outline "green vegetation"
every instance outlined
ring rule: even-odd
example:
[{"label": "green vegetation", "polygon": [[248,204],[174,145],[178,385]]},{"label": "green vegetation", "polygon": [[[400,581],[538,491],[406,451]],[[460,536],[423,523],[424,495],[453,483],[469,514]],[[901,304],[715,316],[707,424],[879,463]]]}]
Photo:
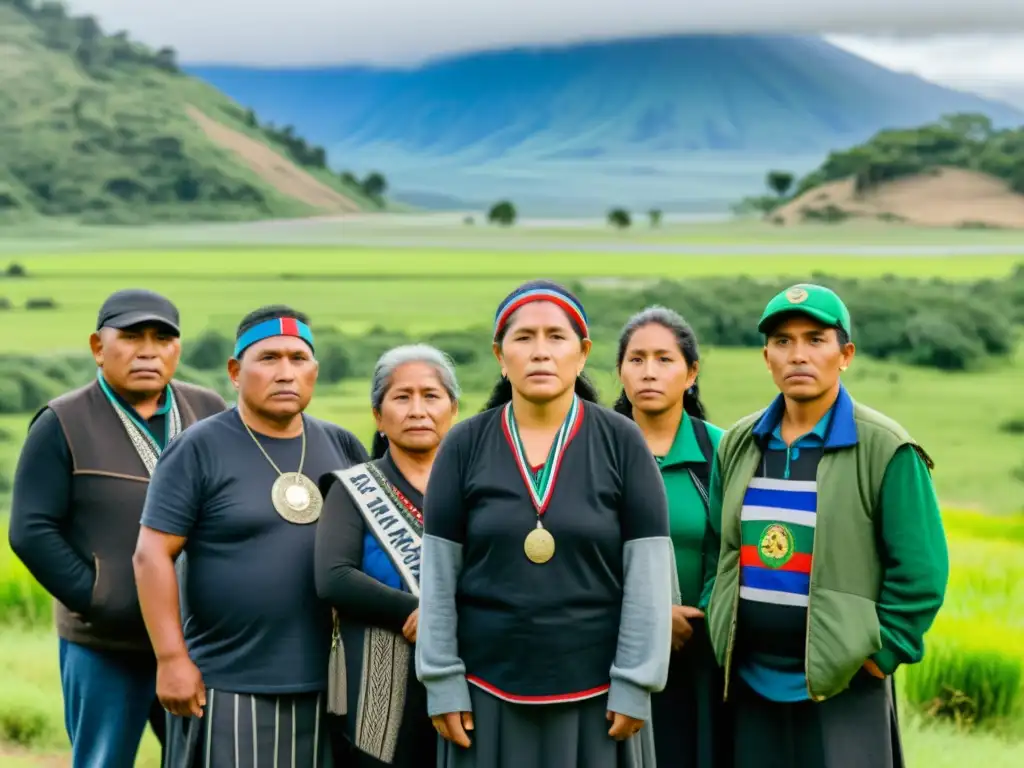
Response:
[{"label": "green vegetation", "polygon": [[[794,185],[794,175],[786,171],[770,170],[766,176],[766,186],[774,194],[747,198],[737,205],[737,211],[769,214],[778,207],[810,190],[830,182],[854,177],[857,192],[866,192],[882,183],[947,167],[960,168],[988,174],[1006,182],[1011,190],[1024,195],[1024,128],[996,130],[987,116],[980,114],[951,114],[934,123],[914,128],[881,130],[864,144],[830,153],[820,167],[803,177]],[[837,210],[812,213],[812,220],[834,223],[848,218]]]},{"label": "green vegetation", "polygon": [[956,114],[947,116],[938,122],[911,129],[888,129],[880,131],[865,144],[845,150],[830,153],[820,168],[801,179],[795,190],[796,195],[827,182],[854,176],[858,191],[865,191],[881,183],[902,177],[926,172],[939,167],[955,167],[982,172],[1004,180],[1016,192],[1024,194],[1024,128],[996,130],[988,117],[978,114]]},{"label": "green vegetation", "polygon": [[255,116],[209,86],[180,72],[170,47],[153,52],[130,40],[124,31],[107,36],[91,16],[71,17],[61,3],[0,0],[0,64],[6,77],[0,107],[0,224],[41,216],[73,217],[81,222],[124,224],[160,221],[239,220],[310,215],[322,211],[257,174],[239,154],[211,141],[189,110],[283,153],[319,182],[369,211],[383,206],[381,194],[372,195],[327,169],[324,149],[309,146],[289,128],[260,127]]},{"label": "green vegetation", "polygon": [[610,210],[607,215],[608,224],[617,229],[628,229],[632,223],[632,218],[630,212],[623,208],[618,207]]},{"label": "green vegetation", "polygon": [[[183,311],[185,351],[179,377],[213,386],[228,394],[224,363],[238,318],[260,304],[285,302],[311,313],[322,370],[311,413],[343,425],[369,444],[373,431],[366,378],[376,357],[383,349],[414,339],[432,342],[454,356],[465,391],[462,417],[477,412],[496,376],[487,330],[497,302],[521,279],[552,275],[578,289],[592,319],[595,347],[589,366],[606,403],[618,393],[613,366],[616,335],[626,315],[653,301],[677,308],[693,322],[702,341],[702,390],[713,422],[725,426],[766,403],[775,390],[760,358],[754,325],[765,302],[780,286],[810,278],[837,287],[851,308],[860,353],[844,380],[854,396],[901,421],[932,453],[950,541],[952,575],[946,605],[928,638],[925,662],[898,672],[897,681],[909,764],[942,768],[978,764],[993,768],[1018,764],[1024,715],[1024,627],[1018,607],[1024,599],[1024,515],[1024,410],[993,405],[1017,403],[1024,364],[1017,341],[1024,318],[1024,271],[1020,257],[902,258],[624,256],[620,254],[409,251],[335,248],[226,248],[186,252],[137,251],[17,257],[2,266],[0,324],[6,354],[0,361],[0,528],[30,411],[53,395],[88,380],[93,372],[85,341],[103,297],[126,285],[154,288],[171,296]],[[49,599],[6,548],[0,540],[0,675],[6,681],[0,701],[0,739],[45,751],[65,746]],[[155,765],[154,741],[149,737],[140,764]],[[49,299],[50,309],[27,310],[28,299]]]},{"label": "green vegetation", "polygon": [[513,225],[517,217],[517,212],[515,207],[511,201],[504,200],[496,203],[491,207],[488,213],[488,222],[496,224],[505,227]]}]

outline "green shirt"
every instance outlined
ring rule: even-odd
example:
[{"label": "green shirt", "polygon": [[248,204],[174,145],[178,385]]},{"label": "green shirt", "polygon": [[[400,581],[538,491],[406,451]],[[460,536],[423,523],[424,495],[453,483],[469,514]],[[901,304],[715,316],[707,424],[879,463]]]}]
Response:
[{"label": "green shirt", "polygon": [[[695,434],[692,419],[685,412],[672,445],[665,457],[657,457],[669,503],[670,533],[674,548],[681,595],[681,605],[697,606],[703,583],[702,554],[707,515],[702,497],[695,486],[688,469],[705,461]],[[705,421],[713,449],[717,451],[723,430]]]}]

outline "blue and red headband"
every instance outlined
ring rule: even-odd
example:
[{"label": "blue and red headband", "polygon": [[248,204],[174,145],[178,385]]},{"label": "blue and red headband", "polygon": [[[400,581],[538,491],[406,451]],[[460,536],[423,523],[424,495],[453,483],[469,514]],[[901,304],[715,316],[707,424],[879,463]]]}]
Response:
[{"label": "blue and red headband", "polygon": [[588,321],[584,308],[577,298],[560,285],[546,283],[527,283],[512,293],[499,305],[495,317],[493,339],[496,340],[509,321],[513,313],[526,304],[536,301],[547,301],[555,304],[565,312],[573,325],[583,338],[589,338]]},{"label": "blue and red headband", "polygon": [[282,317],[264,321],[248,329],[237,338],[234,350],[234,358],[239,359],[244,351],[248,347],[265,339],[277,336],[288,336],[300,338],[308,344],[313,351],[314,346],[312,332],[308,325],[294,318],[288,317]]}]

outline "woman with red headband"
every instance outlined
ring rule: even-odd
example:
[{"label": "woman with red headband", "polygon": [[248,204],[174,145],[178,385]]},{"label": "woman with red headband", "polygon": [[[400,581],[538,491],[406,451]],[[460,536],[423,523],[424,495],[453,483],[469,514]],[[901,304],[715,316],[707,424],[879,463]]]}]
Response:
[{"label": "woman with red headband", "polygon": [[485,411],[455,426],[440,447],[426,493],[416,670],[427,691],[428,712],[441,737],[438,765],[444,768],[642,768],[654,765],[649,698],[665,685],[671,642],[672,559],[666,494],[656,463],[635,423],[597,404],[593,389],[581,374],[591,348],[585,311],[576,297],[558,284],[538,280],[521,286],[503,301],[496,312],[493,349],[503,375]]}]

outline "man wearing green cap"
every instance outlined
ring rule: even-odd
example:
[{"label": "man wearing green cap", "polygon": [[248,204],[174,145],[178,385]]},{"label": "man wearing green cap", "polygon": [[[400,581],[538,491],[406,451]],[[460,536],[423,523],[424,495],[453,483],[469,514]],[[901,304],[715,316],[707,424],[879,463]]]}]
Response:
[{"label": "man wearing green cap", "polygon": [[814,768],[893,767],[903,765],[890,677],[899,665],[918,662],[923,657],[923,638],[943,602],[948,575],[948,552],[926,451],[895,421],[854,401],[839,379],[854,357],[849,311],[835,292],[818,285],[800,283],[770,300],[757,328],[765,336],[764,359],[780,393],[767,408],[741,419],[723,435],[711,476],[709,541],[702,599],[717,660],[724,667],[726,694],[735,707],[735,768]]}]

